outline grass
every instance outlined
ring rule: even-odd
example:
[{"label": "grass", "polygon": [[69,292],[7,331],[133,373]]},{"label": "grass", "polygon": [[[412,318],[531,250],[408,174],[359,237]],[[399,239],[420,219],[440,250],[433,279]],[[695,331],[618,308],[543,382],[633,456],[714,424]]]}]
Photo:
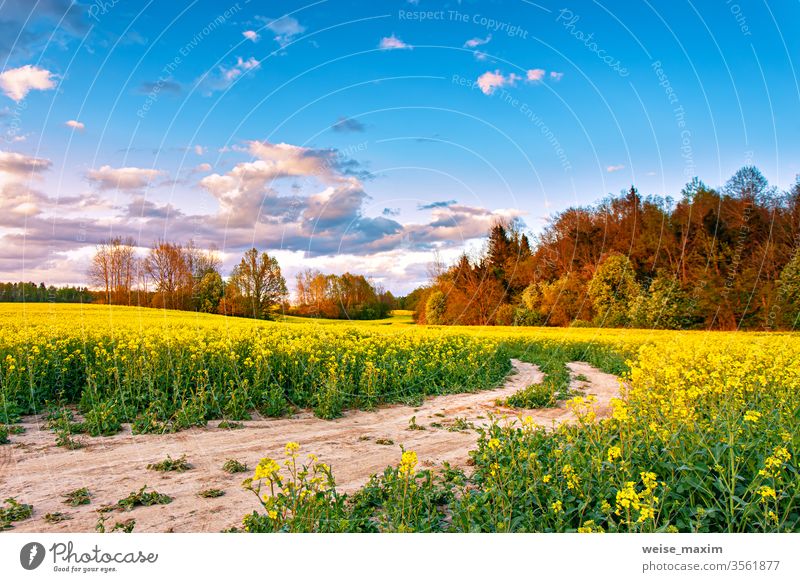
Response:
[{"label": "grass", "polygon": [[176,472],[181,473],[193,469],[193,465],[187,462],[185,454],[177,459],[173,459],[168,454],[167,458],[157,463],[147,464],[146,469],[163,472]]},{"label": "grass", "polygon": [[246,464],[234,459],[229,459],[222,465],[222,470],[230,474],[241,473],[248,471],[248,467]]},{"label": "grass", "polygon": [[542,383],[540,384],[532,384],[518,391],[503,401],[502,404],[515,408],[519,408],[530,409],[554,407],[557,402],[556,393],[551,383]]}]

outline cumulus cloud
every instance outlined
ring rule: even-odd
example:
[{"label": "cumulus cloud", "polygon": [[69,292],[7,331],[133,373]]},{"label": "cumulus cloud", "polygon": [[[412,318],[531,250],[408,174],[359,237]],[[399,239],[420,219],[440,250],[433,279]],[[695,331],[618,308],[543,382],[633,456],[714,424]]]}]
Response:
[{"label": "cumulus cloud", "polygon": [[85,124],[76,120],[70,120],[66,122],[65,121],[65,126],[81,132],[85,130]]},{"label": "cumulus cloud", "polygon": [[49,169],[53,163],[50,160],[28,156],[20,153],[0,150],[0,173],[21,177],[29,176],[34,173],[40,173]]},{"label": "cumulus cloud", "polygon": [[609,173],[611,173],[623,170],[625,167],[625,165],[620,164],[618,165],[613,165],[607,166],[606,171]]},{"label": "cumulus cloud", "polygon": [[132,191],[144,188],[157,178],[165,174],[162,170],[133,167],[114,168],[108,165],[105,165],[96,170],[90,170],[86,176],[88,180],[94,184],[101,190],[108,190],[115,189]]},{"label": "cumulus cloud", "polygon": [[275,19],[271,19],[264,17],[259,17],[260,21],[265,22],[267,28],[275,34],[274,39],[282,48],[289,44],[299,35],[305,32],[306,28],[302,25],[294,18],[290,16],[285,15]]},{"label": "cumulus cloud", "polygon": [[464,44],[464,48],[475,48],[479,46],[484,45],[490,42],[493,36],[490,33],[485,39],[483,39],[476,37],[466,41]]},{"label": "cumulus cloud", "polygon": [[382,38],[379,44],[379,48],[383,50],[392,50],[411,49],[412,47],[401,40],[393,34],[391,36]]},{"label": "cumulus cloud", "polygon": [[55,87],[55,81],[53,77],[53,73],[41,67],[29,65],[25,65],[21,67],[13,69],[8,69],[0,73],[0,88],[6,96],[18,102],[24,99],[31,90],[48,90]]},{"label": "cumulus cloud", "polygon": [[257,42],[260,38],[259,34],[256,31],[252,30],[247,30],[242,33],[242,34],[245,38],[253,42]]},{"label": "cumulus cloud", "polygon": [[477,83],[482,92],[487,95],[491,95],[496,89],[508,86],[513,86],[522,78],[514,73],[511,73],[506,76],[501,73],[499,69],[493,72],[491,71],[487,71],[477,78]]},{"label": "cumulus cloud", "polygon": [[362,132],[365,130],[365,126],[359,121],[355,119],[345,117],[341,117],[333,124],[332,128],[334,131],[343,133],[350,132]]}]

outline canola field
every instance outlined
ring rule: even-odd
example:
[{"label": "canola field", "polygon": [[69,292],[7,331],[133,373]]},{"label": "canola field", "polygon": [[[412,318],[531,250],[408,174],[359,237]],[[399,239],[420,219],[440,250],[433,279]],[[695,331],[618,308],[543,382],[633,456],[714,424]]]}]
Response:
[{"label": "canola field", "polygon": [[348,408],[369,408],[388,402],[414,402],[425,396],[495,386],[509,373],[511,356],[540,365],[552,390],[562,396],[569,377],[564,363],[583,360],[623,378],[611,418],[595,419],[590,397],[568,397],[581,422],[548,431],[525,420],[498,419],[477,434],[470,470],[420,467],[413,451],[404,451],[398,462],[351,496],[336,492],[335,472],[296,443],[288,443],[285,459],[264,459],[244,485],[253,490],[262,509],[244,517],[243,531],[672,532],[800,532],[800,481],[797,458],[800,441],[800,337],[796,334],[723,333],[534,328],[419,328],[409,325],[320,324],[294,320],[272,323],[118,306],[0,306],[0,422],[10,427],[20,416],[76,404],[89,434],[112,434],[128,421],[136,432],[166,432],[203,424],[209,419],[246,419],[252,410],[276,417],[298,408],[311,408],[320,417],[333,418]]}]

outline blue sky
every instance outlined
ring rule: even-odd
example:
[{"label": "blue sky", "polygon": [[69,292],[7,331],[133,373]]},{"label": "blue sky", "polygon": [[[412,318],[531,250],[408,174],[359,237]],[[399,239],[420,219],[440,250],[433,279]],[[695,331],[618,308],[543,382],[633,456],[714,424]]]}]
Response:
[{"label": "blue sky", "polygon": [[695,175],[715,187],[744,164],[755,163],[775,186],[788,189],[797,175],[800,87],[795,63],[800,44],[792,25],[800,15],[797,2],[667,2],[387,1],[250,2],[6,1],[0,4],[0,189],[0,279],[31,279],[57,283],[81,283],[95,242],[112,235],[131,235],[144,247],[160,237],[220,247],[228,269],[246,246],[254,245],[277,255],[288,276],[304,268],[365,273],[398,294],[422,283],[435,250],[445,258],[479,247],[482,234],[497,218],[519,218],[535,235],[552,214],[576,204],[588,204],[635,184],[643,194],[674,195]]}]

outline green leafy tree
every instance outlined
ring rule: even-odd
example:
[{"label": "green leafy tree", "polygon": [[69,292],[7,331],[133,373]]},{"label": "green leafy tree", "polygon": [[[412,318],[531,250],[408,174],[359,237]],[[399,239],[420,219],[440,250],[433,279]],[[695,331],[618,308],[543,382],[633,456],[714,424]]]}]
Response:
[{"label": "green leafy tree", "polygon": [[277,260],[264,252],[259,253],[256,248],[250,248],[244,255],[240,262],[233,270],[228,285],[232,287],[230,295],[242,303],[243,315],[259,319],[270,318],[272,309],[286,299],[288,294],[286,283]]},{"label": "green leafy tree", "polygon": [[588,294],[594,306],[597,324],[607,326],[623,326],[629,323],[629,315],[632,305],[641,292],[640,287],[636,281],[633,267],[627,256],[619,253],[614,253],[606,258],[597,269],[588,286]]},{"label": "green leafy tree", "polygon": [[206,313],[217,313],[219,305],[223,295],[224,284],[219,272],[211,270],[204,274],[196,284],[195,298],[198,311]]},{"label": "green leafy tree", "polygon": [[447,308],[446,297],[443,292],[437,289],[431,292],[426,302],[426,321],[428,324],[435,325],[442,323],[443,318]]},{"label": "green leafy tree", "polygon": [[800,322],[800,252],[796,252],[786,265],[782,271],[778,281],[778,303],[781,313],[781,321],[783,325],[795,330]]}]

